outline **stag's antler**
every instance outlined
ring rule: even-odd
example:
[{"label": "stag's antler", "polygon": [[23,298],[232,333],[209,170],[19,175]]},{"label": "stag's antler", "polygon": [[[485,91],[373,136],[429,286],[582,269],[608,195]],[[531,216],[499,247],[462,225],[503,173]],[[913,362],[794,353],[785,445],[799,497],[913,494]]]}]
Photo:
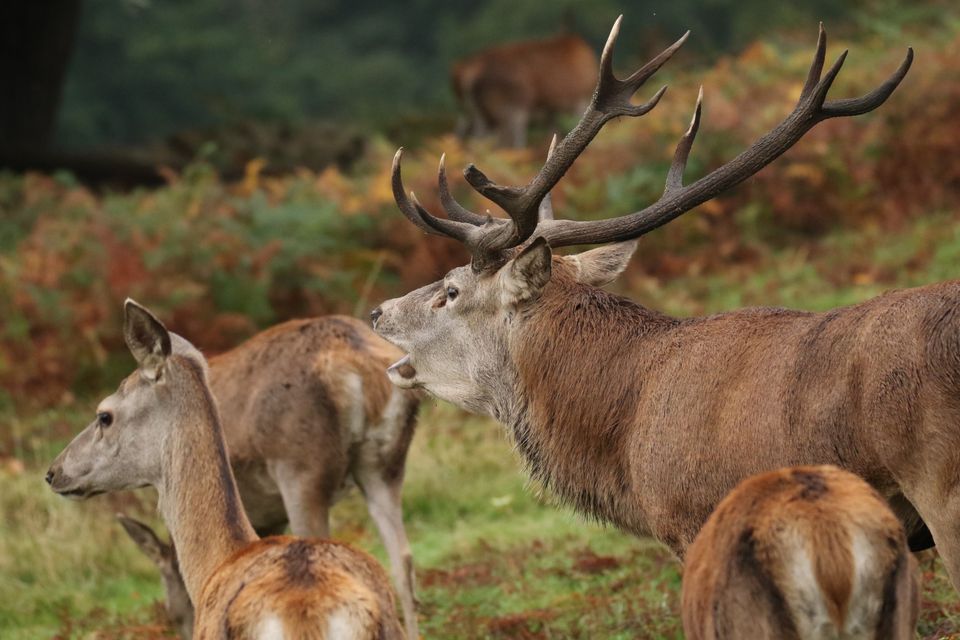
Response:
[{"label": "stag's antler", "polygon": [[463,173],[474,189],[505,210],[510,219],[500,219],[469,212],[450,196],[442,158],[439,173],[441,202],[449,219],[434,217],[421,206],[413,194],[405,196],[400,174],[401,149],[395,157],[393,168],[393,193],[402,212],[419,227],[427,232],[454,238],[466,244],[473,256],[472,265],[476,272],[499,266],[506,258],[506,251],[525,242],[535,234],[543,237],[553,246],[620,241],[635,238],[660,226],[753,175],[796,143],[811,128],[827,118],[858,115],[876,109],[890,96],[905,76],[913,60],[912,47],[896,72],[872,92],[858,98],[826,101],[826,96],[847,55],[846,50],[822,77],[827,38],[821,23],[817,50],[797,106],[780,124],[731,161],[689,185],[681,184],[684,170],[699,126],[703,93],[701,88],[691,125],[678,144],[661,199],[641,211],[613,219],[593,221],[553,220],[547,195],[608,120],[618,116],[642,116],[654,108],[667,88],[663,86],[647,103],[632,106],[629,99],[683,44],[689,32],[625,80],[616,79],[612,70],[612,54],[622,16],[614,24],[601,57],[600,75],[593,99],[576,127],[554,148],[538,174],[525,187],[508,187],[495,184],[472,164]]}]

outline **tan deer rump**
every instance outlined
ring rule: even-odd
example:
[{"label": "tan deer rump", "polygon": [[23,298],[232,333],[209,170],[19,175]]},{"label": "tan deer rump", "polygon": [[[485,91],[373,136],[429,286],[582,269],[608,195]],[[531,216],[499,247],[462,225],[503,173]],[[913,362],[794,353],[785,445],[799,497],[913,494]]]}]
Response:
[{"label": "tan deer rump", "polygon": [[917,615],[915,564],[907,551],[903,529],[880,496],[860,479],[833,466],[786,468],[749,478],[726,496],[691,546],[684,573],[683,600],[684,626],[690,640],[713,640],[742,637],[748,628],[752,637],[785,640],[816,637],[855,638],[911,638]]},{"label": "tan deer rump", "polygon": [[283,536],[275,536],[260,540],[229,558],[204,586],[197,607],[198,620],[216,621],[217,627],[205,628],[200,624],[195,630],[195,638],[244,637],[253,637],[269,628],[272,620],[287,638],[319,639],[337,637],[335,631],[349,630],[355,634],[348,637],[376,639],[395,636],[396,629],[383,627],[384,619],[393,615],[393,596],[382,568],[371,558],[346,546],[329,541],[314,541]]},{"label": "tan deer rump", "polygon": [[[953,425],[960,421],[957,372],[944,370],[942,351],[960,347],[960,283],[955,282],[890,293],[858,305],[820,314],[777,309],[747,309],[704,318],[677,321],[600,290],[576,284],[561,262],[554,260],[554,277],[510,344],[525,408],[511,420],[519,449],[534,476],[576,508],[638,534],[654,534],[681,556],[718,501],[744,477],[788,465],[833,463],[859,474],[887,496],[899,494],[898,484],[923,473],[920,442],[935,439],[954,453],[960,450],[960,430],[947,431],[923,412],[933,401],[957,408]],[[943,482],[956,482],[957,464]],[[659,523],[652,532],[647,522]]]}]

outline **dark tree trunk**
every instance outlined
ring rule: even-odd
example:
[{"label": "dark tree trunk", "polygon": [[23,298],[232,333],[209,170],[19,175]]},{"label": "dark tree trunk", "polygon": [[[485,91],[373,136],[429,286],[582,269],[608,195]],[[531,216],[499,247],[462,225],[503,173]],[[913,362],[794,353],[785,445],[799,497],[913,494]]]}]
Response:
[{"label": "dark tree trunk", "polygon": [[0,150],[8,153],[24,150],[37,151],[47,148],[53,135],[64,79],[74,42],[80,11],[81,0],[1,0],[0,5]]}]

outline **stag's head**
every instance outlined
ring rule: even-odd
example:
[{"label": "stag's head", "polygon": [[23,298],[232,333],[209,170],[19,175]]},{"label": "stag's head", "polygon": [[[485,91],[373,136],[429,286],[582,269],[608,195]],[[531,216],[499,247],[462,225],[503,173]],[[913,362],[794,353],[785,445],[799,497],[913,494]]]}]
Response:
[{"label": "stag's head", "polygon": [[[810,128],[827,119],[867,113],[882,104],[900,83],[912,63],[912,49],[896,72],[872,92],[854,99],[826,100],[827,93],[844,63],[846,52],[823,74],[827,38],[821,26],[815,58],[795,109],[777,126],[734,159],[688,185],[683,184],[684,169],[701,121],[702,87],[689,127],[678,143],[661,198],[641,211],[612,219],[588,221],[554,220],[549,193],[608,120],[621,116],[640,117],[655,107],[667,88],[662,86],[646,103],[633,105],[630,98],[683,45],[688,33],[626,79],[615,77],[612,55],[621,20],[617,18],[602,54],[598,82],[592,101],[575,128],[557,144],[555,138],[542,169],[523,187],[497,185],[472,164],[463,173],[470,186],[508,213],[505,219],[468,211],[450,195],[442,156],[438,176],[440,202],[448,216],[435,217],[404,189],[401,177],[402,148],[394,158],[392,183],[394,195],[401,212],[424,232],[453,238],[466,245],[472,256],[471,264],[452,270],[444,279],[382,304],[371,315],[376,331],[408,354],[387,371],[393,383],[403,387],[421,386],[440,397],[475,411],[495,412],[491,399],[511,377],[510,342],[521,324],[536,321],[538,308],[562,309],[553,298],[569,295],[571,287],[601,287],[622,271],[632,253],[636,239],[755,174],[797,142]],[[562,257],[551,254],[554,248],[583,244],[601,244],[591,251]]]},{"label": "stag's head", "polygon": [[117,391],[100,402],[93,421],[63,450],[50,467],[45,478],[55,492],[67,497],[82,499],[111,491],[158,485],[161,479],[161,463],[164,439],[191,405],[198,392],[197,376],[205,376],[205,359],[187,340],[168,332],[162,323],[147,309],[128,299],[125,304],[124,338],[138,365],[137,370],[123,381]]}]

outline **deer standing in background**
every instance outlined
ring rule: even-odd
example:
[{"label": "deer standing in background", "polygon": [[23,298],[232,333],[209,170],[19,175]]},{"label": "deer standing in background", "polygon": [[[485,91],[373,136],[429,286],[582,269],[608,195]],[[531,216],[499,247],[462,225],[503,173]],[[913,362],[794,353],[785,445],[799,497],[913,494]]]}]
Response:
[{"label": "deer standing in background", "polygon": [[589,102],[598,66],[596,54],[586,41],[575,35],[561,35],[544,39],[515,42],[488,48],[454,63],[451,70],[451,80],[455,96],[464,112],[457,130],[460,135],[482,136],[492,129],[503,146],[525,147],[527,130],[532,117],[537,114],[551,116],[581,111]]},{"label": "deer standing in background", "polygon": [[831,638],[839,640],[912,640],[919,610],[916,562],[908,550],[903,528],[882,497],[859,477],[832,466],[785,468],[746,479],[722,500],[689,548],[684,569],[682,597],[683,625],[687,640],[811,640]]},{"label": "deer standing in background", "polygon": [[244,507],[257,532],[263,536],[282,533],[288,522],[294,536],[329,537],[329,510],[353,483],[359,486],[388,555],[409,638],[418,638],[413,560],[403,522],[401,493],[408,450],[415,430],[416,417],[422,393],[393,387],[382,372],[403,353],[372,332],[364,323],[346,316],[330,316],[292,321],[265,330],[231,350],[209,359],[209,383],[220,410],[228,451]]},{"label": "deer standing in background", "polygon": [[130,300],[125,303],[124,336],[139,368],[122,382],[117,392],[100,402],[96,419],[73,440],[56,459],[45,477],[54,492],[79,500],[110,491],[155,486],[159,496],[158,506],[177,551],[183,582],[196,608],[193,635],[198,640],[218,638],[351,638],[375,640],[403,637],[387,576],[373,558],[349,546],[326,540],[281,536],[259,539],[244,511],[227,455],[218,410],[207,382],[207,363],[189,341],[169,332],[149,311]]},{"label": "deer standing in background", "polygon": [[[685,36],[623,81],[611,69],[619,18],[604,49],[595,97],[575,128],[553,149],[539,173],[524,187],[499,186],[471,164],[464,175],[473,188],[506,211],[508,219],[480,215],[463,207],[450,195],[442,159],[439,174],[440,200],[449,217],[435,217],[402,188],[399,151],[394,161],[393,190],[400,211],[423,231],[462,241],[473,255],[470,265],[451,270],[443,279],[381,305],[370,314],[377,332],[407,353],[387,373],[402,389],[419,387],[470,411],[487,414],[508,427],[532,477],[577,509],[637,535],[654,535],[681,558],[715,506],[740,480],[762,471],[801,464],[833,464],[862,476],[890,501],[918,549],[930,532],[956,587],[960,585],[960,281],[892,292],[855,306],[819,313],[767,308],[746,309],[691,319],[676,319],[600,289],[624,270],[638,238],[751,176],[795,144],[810,128],[829,118],[860,115],[878,107],[892,94],[910,68],[912,49],[896,72],[875,90],[857,99],[825,99],[845,59],[845,53],[824,73],[826,38],[821,26],[816,54],[795,108],[780,124],[731,161],[685,186],[682,174],[700,122],[701,99],[676,151],[662,198],[645,209],[616,219],[584,221],[554,220],[546,196],[607,121],[619,116],[641,116],[655,107],[665,87],[644,104],[633,105],[629,98],[682,46]],[[576,255],[553,256],[551,248],[590,243],[604,245]]]},{"label": "deer standing in background", "polygon": [[[294,536],[329,537],[329,510],[354,482],[361,488],[387,553],[403,611],[407,637],[416,639],[419,635],[416,611],[414,566],[402,518],[401,492],[407,453],[414,431],[421,393],[393,387],[382,371],[403,354],[356,319],[340,315],[286,322],[261,332],[233,349],[209,359],[209,382],[219,407],[230,460],[247,515],[260,536],[282,534],[288,523]],[[125,522],[125,529],[158,566],[167,589],[177,582],[175,553],[169,545],[156,552],[159,541],[149,528],[135,537]],[[185,615],[181,604],[166,600],[172,621]]]}]

